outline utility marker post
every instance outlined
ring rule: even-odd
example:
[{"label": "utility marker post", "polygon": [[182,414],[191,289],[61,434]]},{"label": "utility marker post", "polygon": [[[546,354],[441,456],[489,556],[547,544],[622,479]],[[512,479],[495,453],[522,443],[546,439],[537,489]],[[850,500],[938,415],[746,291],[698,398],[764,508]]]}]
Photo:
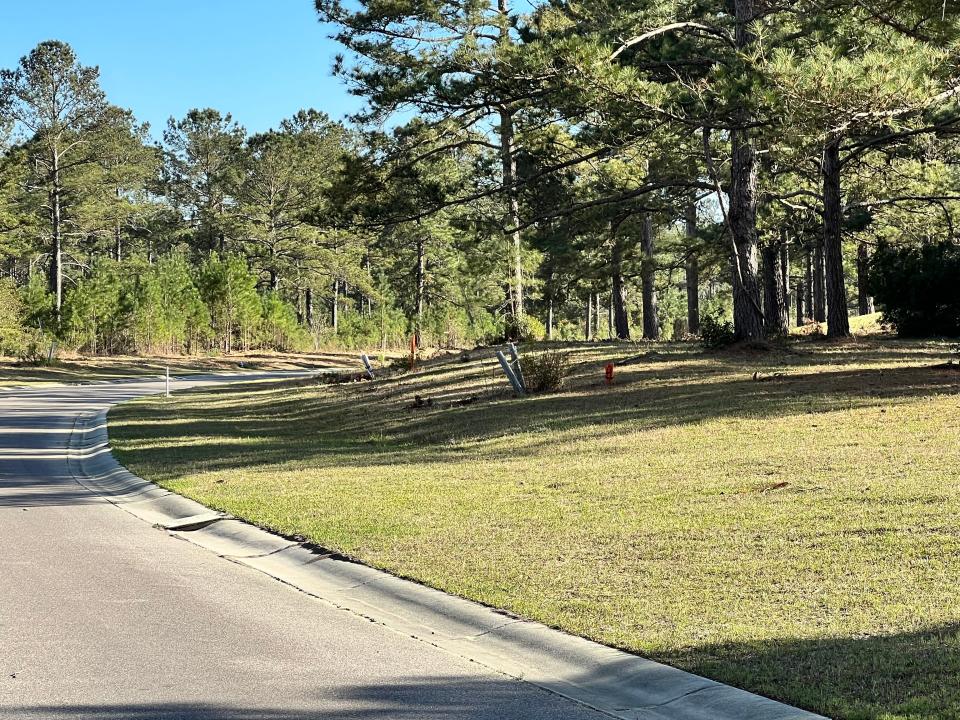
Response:
[{"label": "utility marker post", "polygon": [[170,396],[170,370],[169,366],[170,365],[166,366],[165,383],[165,395],[168,399]]},{"label": "utility marker post", "polygon": [[511,357],[511,366],[515,376],[525,394],[526,386],[520,362],[519,355],[516,346],[513,342],[509,342],[508,347]]},{"label": "utility marker post", "polygon": [[526,394],[525,389],[514,372],[513,368],[502,351],[497,349],[496,355],[504,372],[515,392],[520,395]]},{"label": "utility marker post", "polygon": [[361,359],[365,368],[368,377],[371,381],[375,378],[373,369],[370,361],[366,353],[361,353]]}]

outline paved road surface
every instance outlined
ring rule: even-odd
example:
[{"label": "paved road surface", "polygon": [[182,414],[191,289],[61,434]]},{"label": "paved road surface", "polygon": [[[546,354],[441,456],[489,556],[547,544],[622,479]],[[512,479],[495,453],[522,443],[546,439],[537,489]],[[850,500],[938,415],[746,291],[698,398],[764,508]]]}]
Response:
[{"label": "paved road surface", "polygon": [[[6,720],[80,718],[119,720],[289,720],[297,717],[324,720],[398,720],[440,718],[490,720],[598,720],[605,716],[531,686],[499,675],[319,601],[252,570],[230,562],[146,524],[83,488],[72,476],[64,451],[77,414],[160,389],[160,382],[137,382],[0,392],[0,716]],[[226,382],[229,378],[207,378],[201,382]]]}]

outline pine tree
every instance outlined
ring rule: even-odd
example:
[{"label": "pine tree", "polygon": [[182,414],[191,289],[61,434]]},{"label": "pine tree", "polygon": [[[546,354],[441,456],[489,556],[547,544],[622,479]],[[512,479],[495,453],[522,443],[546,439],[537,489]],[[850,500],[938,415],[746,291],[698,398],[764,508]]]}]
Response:
[{"label": "pine tree", "polygon": [[[501,204],[501,229],[510,266],[509,296],[512,315],[519,322],[525,313],[524,266],[517,181],[517,119],[538,95],[537,81],[525,73],[520,58],[525,49],[520,30],[521,18],[506,0],[498,0],[495,6],[475,1],[426,4],[408,1],[368,0],[356,11],[337,0],[317,0],[316,5],[322,19],[338,24],[337,38],[359,62],[348,68],[341,56],[334,69],[349,82],[353,92],[368,99],[366,118],[381,120],[410,107],[417,109],[424,120],[442,127],[442,135],[421,153],[427,154],[472,146],[492,149],[499,157],[498,193]],[[490,126],[492,132],[476,132]]]},{"label": "pine tree", "polygon": [[98,162],[101,148],[89,138],[106,120],[108,105],[99,84],[99,68],[80,65],[70,45],[57,41],[45,41],[20,60],[17,69],[0,71],[0,115],[9,118],[25,138],[38,178],[31,186],[44,193],[49,217],[49,288],[53,295],[56,323],[60,324],[63,301],[63,260],[65,230],[69,223],[70,203],[76,189],[71,181],[88,165]]},{"label": "pine tree", "polygon": [[201,254],[211,251],[226,252],[234,220],[229,211],[230,194],[240,181],[242,148],[246,132],[229,116],[210,108],[190,110],[180,121],[171,118],[163,135],[166,148],[165,184],[167,197],[185,218],[193,247]]}]

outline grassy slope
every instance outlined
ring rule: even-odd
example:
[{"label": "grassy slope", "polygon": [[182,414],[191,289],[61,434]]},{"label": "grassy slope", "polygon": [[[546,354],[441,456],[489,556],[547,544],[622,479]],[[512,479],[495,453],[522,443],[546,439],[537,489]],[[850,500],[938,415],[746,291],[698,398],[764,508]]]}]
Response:
[{"label": "grassy slope", "polygon": [[60,359],[49,365],[34,365],[0,357],[0,387],[8,386],[114,380],[139,376],[164,374],[168,365],[173,375],[236,370],[242,367],[246,369],[298,369],[321,365],[327,367],[357,367],[356,356],[342,353],[303,354],[246,353],[222,357],[213,356],[207,357],[138,357],[134,356],[92,357],[77,356]]},{"label": "grassy slope", "polygon": [[[800,342],[788,352],[703,354],[682,345],[597,345],[569,348],[577,364],[567,391],[519,400],[509,396],[490,356],[431,364],[415,376],[344,386],[228,390],[133,402],[111,413],[111,434],[122,461],[160,484],[284,533],[302,535],[382,568],[730,683],[841,718],[960,718],[960,447],[960,371],[933,368],[953,351],[947,344],[860,340],[838,345]],[[618,368],[614,387],[603,386],[603,364],[639,353],[641,361]],[[437,399],[429,408],[409,409],[415,394]],[[471,395],[479,399],[464,407],[450,402]]]}]

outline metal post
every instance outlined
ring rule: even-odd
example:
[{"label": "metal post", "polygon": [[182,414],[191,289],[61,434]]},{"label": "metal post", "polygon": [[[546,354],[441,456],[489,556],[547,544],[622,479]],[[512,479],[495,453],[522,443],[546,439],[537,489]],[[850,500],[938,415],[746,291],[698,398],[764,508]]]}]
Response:
[{"label": "metal post", "polygon": [[514,343],[508,343],[508,348],[512,358],[511,367],[513,372],[521,388],[525,393],[525,380],[523,374],[517,349]]},{"label": "metal post", "polygon": [[371,363],[366,353],[362,353],[361,358],[367,374],[370,380],[373,380],[375,376],[373,370]]},{"label": "metal post", "polygon": [[514,390],[521,395],[525,394],[524,388],[519,381],[511,365],[502,351],[498,350],[497,349],[496,354],[503,370]]},{"label": "metal post", "polygon": [[170,365],[166,366],[165,385],[165,393],[166,397],[170,398],[170,370],[169,366]]}]

